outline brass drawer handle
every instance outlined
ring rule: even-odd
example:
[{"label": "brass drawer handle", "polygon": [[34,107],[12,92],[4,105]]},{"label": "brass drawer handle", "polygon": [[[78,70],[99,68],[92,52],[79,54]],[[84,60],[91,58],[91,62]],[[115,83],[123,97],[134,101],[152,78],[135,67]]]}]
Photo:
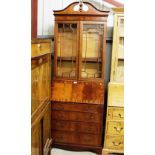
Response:
[{"label": "brass drawer handle", "polygon": [[112,142],[114,146],[118,146],[122,144],[120,141],[119,143],[112,141],[114,142]]},{"label": "brass drawer handle", "polygon": [[109,111],[108,116],[111,116],[111,113]]},{"label": "brass drawer handle", "polygon": [[123,129],[123,128],[114,127],[115,130],[120,133]]},{"label": "brass drawer handle", "polygon": [[120,113],[117,115],[121,118],[123,118],[125,117],[120,114]]}]

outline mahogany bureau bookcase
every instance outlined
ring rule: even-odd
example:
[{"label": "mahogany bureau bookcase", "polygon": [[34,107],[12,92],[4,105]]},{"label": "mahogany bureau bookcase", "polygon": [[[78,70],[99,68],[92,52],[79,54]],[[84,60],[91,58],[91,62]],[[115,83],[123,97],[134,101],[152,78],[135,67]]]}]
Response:
[{"label": "mahogany bureau bookcase", "polygon": [[51,68],[51,59],[50,61],[51,53],[50,55],[51,49],[51,40],[47,39],[33,39],[31,43],[31,155],[49,155],[49,151],[51,147],[51,138],[51,110],[50,97],[51,93],[50,92],[51,78],[50,74]]},{"label": "mahogany bureau bookcase", "polygon": [[83,150],[92,151],[101,154],[103,142],[102,136],[103,132],[103,115],[105,111],[104,106],[104,65],[105,61],[106,39],[106,31],[107,19],[109,11],[100,11],[91,4],[87,2],[80,3],[78,2],[74,2],[64,9],[60,10],[54,11],[55,21],[54,50],[54,76],[51,87],[51,104],[52,110],[51,119],[51,133],[54,145],[56,147],[73,150],[85,151]]}]

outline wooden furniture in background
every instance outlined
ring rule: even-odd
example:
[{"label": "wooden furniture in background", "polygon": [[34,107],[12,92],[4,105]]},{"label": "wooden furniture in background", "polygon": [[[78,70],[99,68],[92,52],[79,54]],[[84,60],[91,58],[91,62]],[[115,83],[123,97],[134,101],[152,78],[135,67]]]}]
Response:
[{"label": "wooden furniture in background", "polygon": [[38,0],[31,0],[31,38],[37,38],[37,16],[38,12],[37,14],[38,10]]},{"label": "wooden furniture in background", "polygon": [[124,13],[124,9],[122,8],[118,8],[114,9],[115,14],[114,21],[114,25],[113,44],[112,55],[111,74],[110,81],[108,85],[108,100],[107,113],[106,122],[105,139],[104,144],[103,155],[107,155],[110,153],[124,153]]},{"label": "wooden furniture in background", "polygon": [[[101,11],[95,8],[92,4],[85,2],[79,6],[79,2],[74,2],[64,9],[58,11],[54,11],[55,20],[55,24],[54,65],[54,79],[52,82],[51,91],[52,113],[51,117],[52,119],[52,133],[51,131],[53,142],[55,147],[63,148],[71,150],[81,150],[93,151],[101,154],[102,150],[103,119],[104,111],[104,66],[105,60],[106,38],[106,27],[107,19],[109,11]],[[88,8],[84,11],[83,8]]]},{"label": "wooden furniture in background", "polygon": [[123,10],[119,9],[114,9],[115,13],[114,20],[115,18],[114,26],[113,43],[112,55],[111,68],[111,72],[110,79],[111,83],[113,81],[123,83],[124,81],[124,17],[123,13],[120,12],[124,10],[122,9]]},{"label": "wooden furniture in background", "polygon": [[51,70],[51,53],[50,55],[51,49],[51,40],[43,39],[33,39],[31,43],[31,155],[48,155],[49,153],[49,149],[51,146],[51,115],[50,92],[51,78],[50,74]]}]

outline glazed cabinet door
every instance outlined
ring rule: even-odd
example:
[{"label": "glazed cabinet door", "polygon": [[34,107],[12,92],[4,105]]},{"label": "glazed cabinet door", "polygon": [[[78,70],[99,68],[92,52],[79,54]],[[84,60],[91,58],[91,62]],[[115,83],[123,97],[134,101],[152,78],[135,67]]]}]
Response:
[{"label": "glazed cabinet door", "polygon": [[77,65],[78,55],[78,45],[79,27],[79,23],[74,21],[68,21],[70,22],[64,21],[59,21],[55,23],[55,52],[55,65],[56,67],[54,72],[57,79],[61,78],[70,79],[76,79],[77,77],[77,69],[78,63]]},{"label": "glazed cabinet door", "polygon": [[79,73],[80,79],[85,79],[89,80],[96,79],[102,79],[104,76],[104,70],[103,66],[104,60],[104,51],[105,49],[103,48],[105,43],[105,37],[104,39],[105,31],[105,24],[100,22],[80,22],[81,29],[80,34],[80,48],[79,67]]}]

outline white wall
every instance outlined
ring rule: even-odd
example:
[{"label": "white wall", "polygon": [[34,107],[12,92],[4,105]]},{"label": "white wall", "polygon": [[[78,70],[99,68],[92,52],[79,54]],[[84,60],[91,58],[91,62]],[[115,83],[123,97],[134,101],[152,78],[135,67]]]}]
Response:
[{"label": "white wall", "polygon": [[54,21],[53,10],[58,10],[62,9],[74,1],[76,0],[55,0],[57,1],[49,0],[38,0],[38,35],[53,35],[54,33],[53,29],[54,27]]},{"label": "white wall", "polygon": [[[54,21],[53,10],[60,10],[64,8],[70,4],[71,3],[75,1],[78,1],[76,0],[55,0],[57,1],[51,0],[38,0],[38,33],[39,37],[41,35],[54,35]],[[109,27],[113,27],[113,14],[110,14],[108,18],[108,25]],[[97,0],[95,1],[99,3],[100,4],[101,4],[100,1],[102,0]],[[109,38],[111,35],[111,33],[109,33],[108,36]],[[93,2],[93,0],[88,0],[91,2]],[[100,7],[99,9],[101,9]]]}]

